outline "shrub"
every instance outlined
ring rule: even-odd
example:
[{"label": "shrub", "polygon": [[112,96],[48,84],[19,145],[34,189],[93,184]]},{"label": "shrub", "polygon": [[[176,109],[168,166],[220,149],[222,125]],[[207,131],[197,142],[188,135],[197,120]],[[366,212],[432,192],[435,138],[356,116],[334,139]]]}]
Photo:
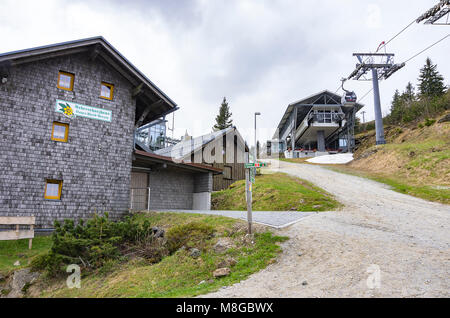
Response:
[{"label": "shrub", "polygon": [[426,118],[424,124],[424,125],[428,127],[432,125],[437,121],[433,119]]},{"label": "shrub", "polygon": [[183,246],[187,248],[195,247],[200,249],[204,247],[205,241],[212,238],[214,234],[214,230],[213,226],[206,224],[195,222],[180,225],[170,228],[167,234],[167,245],[170,253],[173,253]]},{"label": "shrub", "polygon": [[42,269],[47,270],[51,277],[65,272],[65,266],[69,264],[78,264],[85,268],[95,269],[100,267],[108,261],[121,259],[124,246],[137,245],[142,245],[144,239],[149,240],[149,244],[155,242],[153,239],[153,231],[148,221],[141,223],[136,222],[134,218],[128,217],[122,222],[114,222],[108,219],[108,213],[103,216],[96,215],[86,222],[81,221],[76,226],[73,220],[65,220],[63,224],[57,221],[54,223],[55,231],[52,236],[53,245],[49,253],[33,260],[32,267],[36,269]]}]

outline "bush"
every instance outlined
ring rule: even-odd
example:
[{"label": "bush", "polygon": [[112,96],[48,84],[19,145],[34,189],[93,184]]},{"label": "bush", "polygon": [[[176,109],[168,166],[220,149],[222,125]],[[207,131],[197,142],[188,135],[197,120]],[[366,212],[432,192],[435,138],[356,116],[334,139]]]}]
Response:
[{"label": "bush", "polygon": [[100,267],[108,261],[121,259],[124,246],[137,245],[142,245],[145,239],[154,244],[153,231],[148,220],[141,223],[136,222],[134,218],[128,217],[122,222],[114,222],[108,219],[108,213],[103,216],[96,215],[85,223],[81,220],[78,225],[75,225],[73,220],[65,220],[63,225],[57,221],[54,223],[55,231],[52,236],[53,245],[49,253],[33,260],[32,267],[36,269],[44,269],[52,276],[64,273],[66,265],[71,264],[77,264],[85,268],[95,269]]},{"label": "bush", "polygon": [[170,253],[173,253],[179,249],[183,246],[190,248],[194,247],[202,249],[204,246],[205,242],[213,237],[215,231],[213,226],[206,224],[195,222],[191,222],[191,223],[180,225],[173,227],[168,231],[167,236],[167,245]]},{"label": "bush", "polygon": [[424,124],[424,125],[428,127],[432,125],[437,121],[433,119],[426,118]]}]

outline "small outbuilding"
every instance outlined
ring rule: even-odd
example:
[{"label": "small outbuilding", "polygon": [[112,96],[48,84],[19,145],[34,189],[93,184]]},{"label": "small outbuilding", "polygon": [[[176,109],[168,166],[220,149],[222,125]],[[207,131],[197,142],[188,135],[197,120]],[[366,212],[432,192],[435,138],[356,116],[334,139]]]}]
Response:
[{"label": "small outbuilding", "polygon": [[245,154],[250,149],[235,126],[197,137],[185,136],[183,140],[175,145],[155,151],[155,154],[169,157],[177,161],[187,162],[209,166],[224,172],[221,174],[216,174],[213,178],[213,190],[218,191],[228,188],[234,181],[245,179],[245,170],[244,166],[245,160]]}]

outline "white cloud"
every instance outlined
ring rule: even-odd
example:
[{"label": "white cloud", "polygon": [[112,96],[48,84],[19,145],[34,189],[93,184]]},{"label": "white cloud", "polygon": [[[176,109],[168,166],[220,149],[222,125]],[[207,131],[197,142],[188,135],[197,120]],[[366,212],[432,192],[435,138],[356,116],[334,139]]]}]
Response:
[{"label": "white cloud", "polygon": [[[199,135],[210,131],[224,95],[228,98],[235,124],[250,137],[249,141],[253,144],[253,112],[260,111],[258,126],[266,129],[259,134],[262,141],[271,137],[287,106],[291,102],[325,89],[334,91],[339,87],[341,77],[349,75],[357,62],[351,53],[359,51],[375,51],[380,42],[393,36],[416,17],[435,4],[435,0],[390,1],[380,0],[369,4],[354,0],[329,1],[267,0],[196,0],[110,1],[106,6],[104,1],[28,1],[2,0],[0,15],[0,33],[2,37],[2,52],[99,35],[103,36],[180,106],[175,116],[176,136],[182,136],[187,129],[190,134]],[[411,62],[388,80],[380,83],[383,113],[387,112],[395,88],[403,90],[409,80],[416,84],[419,70],[428,54],[437,65],[438,69],[449,83],[450,65],[448,58],[450,40],[446,40]],[[415,24],[388,45],[387,50],[396,54],[396,61],[401,62],[448,33],[445,27],[428,26]],[[348,81],[345,86],[361,96],[371,88],[371,82]],[[373,97],[370,93],[364,100],[367,120],[373,119]]]},{"label": "white cloud", "polygon": [[369,4],[367,7],[367,18],[366,25],[371,29],[377,29],[381,27],[382,20],[381,17],[381,11],[380,7],[376,4]]}]

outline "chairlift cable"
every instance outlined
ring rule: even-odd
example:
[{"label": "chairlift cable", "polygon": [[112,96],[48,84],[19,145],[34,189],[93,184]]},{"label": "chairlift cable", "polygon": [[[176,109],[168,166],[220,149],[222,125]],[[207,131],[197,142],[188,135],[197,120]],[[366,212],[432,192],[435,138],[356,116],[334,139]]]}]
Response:
[{"label": "chairlift cable", "polygon": [[381,46],[378,48],[380,49],[384,47],[388,44],[393,40],[407,29],[413,24],[416,22],[416,19],[415,19],[411,22],[399,32],[386,42]]},{"label": "chairlift cable", "polygon": [[439,43],[445,39],[450,36],[450,33],[448,34],[439,40],[435,42],[429,46],[417,53],[408,59],[403,63],[405,63],[409,62],[411,60],[421,54],[435,45]]}]

